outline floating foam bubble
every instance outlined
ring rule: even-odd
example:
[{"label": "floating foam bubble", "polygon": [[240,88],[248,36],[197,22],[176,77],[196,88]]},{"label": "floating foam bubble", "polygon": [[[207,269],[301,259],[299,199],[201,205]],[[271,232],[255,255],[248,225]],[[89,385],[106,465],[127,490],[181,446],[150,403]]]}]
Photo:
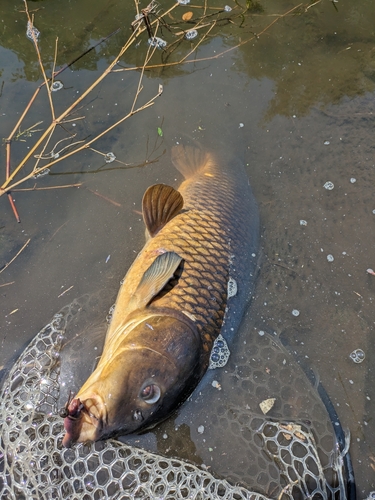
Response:
[{"label": "floating foam bubble", "polygon": [[39,30],[34,26],[33,27],[30,21],[28,21],[27,26],[26,35],[30,40],[34,41],[34,38],[37,42],[38,41],[40,34]]},{"label": "floating foam bubble", "polygon": [[55,92],[61,90],[63,87],[63,83],[61,81],[57,80],[53,82],[50,88],[51,91]]},{"label": "floating foam bubble", "polygon": [[111,163],[116,160],[116,157],[113,152],[108,152],[104,157],[105,162],[107,163]]},{"label": "floating foam bubble", "polygon": [[167,46],[167,42],[164,40],[158,37],[153,37],[148,39],[148,44],[152,47],[156,47],[159,49],[163,49]]},{"label": "floating foam bubble", "polygon": [[227,364],[230,354],[230,352],[227,343],[224,338],[220,333],[214,342],[210,358],[209,369],[221,368]]},{"label": "floating foam bubble", "polygon": [[227,288],[227,292],[228,298],[230,298],[236,295],[238,290],[237,287],[237,283],[233,278],[229,278]]},{"label": "floating foam bubble", "polygon": [[361,363],[363,362],[365,358],[365,354],[363,350],[361,349],[356,349],[350,353],[350,357],[354,362],[355,363]]},{"label": "floating foam bubble", "polygon": [[187,40],[191,40],[197,37],[198,35],[198,31],[194,29],[193,29],[186,31],[185,35],[184,35]]}]

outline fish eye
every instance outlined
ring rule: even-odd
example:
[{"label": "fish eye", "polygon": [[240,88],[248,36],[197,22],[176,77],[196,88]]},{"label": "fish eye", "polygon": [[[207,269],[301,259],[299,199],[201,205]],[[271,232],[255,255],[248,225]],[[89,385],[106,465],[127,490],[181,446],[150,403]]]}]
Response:
[{"label": "fish eye", "polygon": [[155,403],[159,400],[161,395],[161,391],[159,387],[154,384],[150,384],[146,386],[141,390],[140,396],[146,403],[151,404]]}]

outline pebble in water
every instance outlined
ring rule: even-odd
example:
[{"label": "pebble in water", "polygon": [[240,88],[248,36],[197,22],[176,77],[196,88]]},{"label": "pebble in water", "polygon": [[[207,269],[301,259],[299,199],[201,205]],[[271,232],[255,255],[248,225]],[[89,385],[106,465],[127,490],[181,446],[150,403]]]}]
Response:
[{"label": "pebble in water", "polygon": [[351,352],[349,357],[356,363],[361,363],[363,362],[365,358],[365,354],[363,350],[361,349],[355,349],[355,350]]},{"label": "pebble in water", "polygon": [[324,185],[323,187],[328,190],[332,190],[334,189],[334,185],[331,181],[327,181]]}]

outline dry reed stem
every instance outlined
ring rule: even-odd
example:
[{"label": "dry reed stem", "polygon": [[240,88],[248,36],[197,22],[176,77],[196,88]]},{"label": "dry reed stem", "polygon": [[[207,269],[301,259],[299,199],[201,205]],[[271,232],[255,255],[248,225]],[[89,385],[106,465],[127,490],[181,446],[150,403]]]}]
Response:
[{"label": "dry reed stem", "polygon": [[10,282],[6,283],[0,285],[0,289],[2,287],[8,286],[15,283],[15,281]]},{"label": "dry reed stem", "polygon": [[25,9],[26,14],[31,27],[31,30],[30,30],[34,45],[37,55],[38,61],[46,87],[51,110],[52,118],[53,122],[55,119],[55,113],[52,98],[51,91],[48,84],[48,79],[46,75],[41,57],[37,40],[34,30],[34,22],[33,16],[30,15],[28,8],[27,0],[22,0],[24,1]]},{"label": "dry reed stem", "polygon": [[21,222],[19,214],[15,205],[15,203],[10,192],[7,193],[7,194],[9,202],[11,206],[13,212],[15,216],[17,222],[19,223]]},{"label": "dry reed stem", "polygon": [[86,189],[95,195],[101,198],[118,207],[119,207],[123,206],[119,203],[99,193],[98,192],[86,187]]},{"label": "dry reed stem", "polygon": [[13,192],[35,191],[49,190],[58,189],[62,189],[82,186],[83,183],[77,183],[73,184],[55,186],[41,187],[36,187],[36,185],[33,186],[35,187],[27,188],[22,188],[14,189]]},{"label": "dry reed stem", "polygon": [[[9,176],[0,188],[0,196],[11,190],[16,186],[31,178],[64,159],[86,148],[127,119],[145,109],[153,105],[155,99],[161,95],[160,91],[151,99],[145,104],[139,108],[135,109],[137,99],[142,88],[140,79],[135,98],[130,112],[124,117],[91,140],[80,147],[74,150],[42,167],[37,168],[39,158],[32,172],[13,184],[11,183],[15,177],[40,146],[44,143],[41,155],[43,154],[51,138],[56,126],[62,123],[65,117],[69,115],[112,70],[122,56],[146,28],[139,27],[129,38],[116,57],[112,62],[89,88],[70,106],[57,118],[54,118],[49,126],[23,159]],[[147,53],[145,61],[148,63],[156,48],[155,46],[150,55],[150,47]],[[45,78],[45,82],[37,89],[38,93],[42,85],[46,85],[49,97],[51,96],[51,92],[48,86],[48,80]],[[165,16],[175,8],[179,4],[176,4],[163,14]],[[31,105],[30,102],[22,116],[25,116]],[[159,26],[158,18],[150,24]],[[145,64],[138,69],[142,69],[141,79],[143,77]],[[14,130],[13,134],[20,124],[22,120],[19,120]],[[39,51],[37,49],[38,59],[41,63]],[[36,38],[32,29],[33,38]],[[35,39],[33,44],[37,47]],[[28,0],[24,0],[26,6]],[[37,93],[35,92],[34,100]],[[33,23],[30,27],[33,28]]]},{"label": "dry reed stem", "polygon": [[[283,14],[281,14],[268,25],[259,33],[243,41],[238,44],[212,56],[201,58],[197,58],[189,60],[185,59],[194,52],[195,48],[186,56],[185,56],[180,60],[175,62],[159,64],[151,65],[146,66],[145,70],[160,68],[172,67],[177,65],[201,62],[217,59],[234,50],[246,44],[255,39],[257,39],[263,34],[270,29],[272,25],[279,21],[281,19],[293,13],[297,9],[304,5],[301,3],[294,7]],[[123,68],[114,70],[114,72],[120,72],[138,70],[142,67],[133,67],[131,68]],[[205,35],[206,37],[211,29]]]},{"label": "dry reed stem", "polygon": [[[4,192],[10,190],[29,179],[49,168],[63,159],[65,159],[85,149],[90,148],[88,147],[129,118],[134,115],[153,105],[156,98],[162,94],[162,89],[144,104],[140,107],[135,109],[135,105],[142,90],[142,80],[143,78],[145,65],[143,66],[136,93],[130,112],[105,130],[89,141],[84,143],[83,145],[67,153],[62,157],[58,158],[44,166],[34,170],[23,178],[9,186],[3,186]],[[150,48],[148,49],[147,56],[145,60],[145,64],[149,61],[157,47],[154,47],[149,56]],[[50,126],[41,138],[45,139],[46,132],[53,134]],[[34,146],[27,156],[28,159],[31,153],[35,152],[36,147]],[[61,116],[66,116],[67,112],[66,111],[55,121],[60,120]],[[10,177],[13,178],[18,169],[16,169]],[[88,91],[84,92],[87,96]],[[39,140],[38,145],[40,144],[41,140]],[[1,191],[0,196],[3,194]]]},{"label": "dry reed stem", "polygon": [[[0,188],[0,196],[22,183],[49,168],[55,164],[85,149],[133,115],[153,105],[155,99],[161,95],[161,90],[141,107],[136,108],[137,100],[142,89],[142,77],[146,69],[161,68],[183,64],[207,61],[219,58],[259,37],[272,27],[279,20],[291,14],[304,4],[301,3],[283,14],[278,15],[271,23],[259,33],[213,56],[201,58],[188,59],[205,39],[216,25],[217,20],[213,21],[201,40],[179,61],[168,63],[151,65],[149,62],[156,48],[152,51],[148,50],[144,64],[140,66],[131,68],[113,69],[123,55],[140,35],[146,30],[146,26],[138,25],[112,62],[90,87],[56,119],[54,110],[49,82],[44,70],[39,50],[33,29],[31,31],[39,62],[42,70],[44,81],[36,90],[32,98],[11,134],[7,140],[7,171],[6,180]],[[57,125],[61,125],[66,117],[97,87],[110,72],[129,71],[141,69],[141,76],[139,80],[135,96],[130,112],[111,126],[83,145],[54,160],[47,165],[38,168],[40,158],[44,153],[52,137]],[[34,101],[40,90],[46,84],[52,115],[52,122],[11,174],[10,170],[10,143],[12,138]],[[12,182],[15,177],[41,146],[42,150],[38,156],[32,172],[16,182]],[[207,25],[202,24],[210,8],[205,0],[203,6],[188,6],[202,8],[204,14],[195,26],[200,29]],[[169,15],[180,4],[176,3],[161,16],[161,19]],[[156,27],[155,34],[159,26],[159,17],[149,24]],[[33,28],[32,20],[27,9],[27,0],[24,1],[28,18]],[[137,13],[139,14],[138,1],[134,0]],[[54,64],[54,70],[57,54],[57,39],[56,44]],[[64,66],[56,75],[68,67]],[[52,80],[55,76],[53,71]]]},{"label": "dry reed stem", "polygon": [[24,250],[31,240],[31,238],[29,238],[25,244],[23,246],[11,260],[7,263],[5,265],[0,271],[0,274],[12,264],[15,260],[21,253]]},{"label": "dry reed stem", "polygon": [[74,285],[71,286],[67,289],[65,290],[59,295],[56,297],[58,298],[62,297],[64,295],[74,287]]}]

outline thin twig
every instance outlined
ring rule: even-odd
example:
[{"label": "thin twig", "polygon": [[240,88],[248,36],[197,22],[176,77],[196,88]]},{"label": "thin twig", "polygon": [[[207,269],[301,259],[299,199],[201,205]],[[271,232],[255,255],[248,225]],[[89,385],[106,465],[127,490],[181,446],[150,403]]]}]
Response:
[{"label": "thin twig", "polygon": [[[151,100],[139,109],[135,110],[119,121],[116,124],[100,134],[85,145],[52,162],[47,166],[38,168],[34,168],[33,173],[26,176],[24,178],[10,186],[9,185],[17,174],[35,153],[37,149],[41,146],[47,137],[49,141],[57,124],[61,123],[86,97],[93,89],[99,85],[103,80],[112,70],[122,56],[134,42],[137,39],[138,33],[144,31],[141,27],[137,32],[132,33],[113,61],[90,87],[70,106],[57,118],[53,121],[24,158],[9,176],[0,188],[0,196],[20,183],[30,178],[37,173],[39,173],[54,164],[83,149],[91,144],[128,118],[134,114],[152,105]],[[46,146],[44,146],[41,154],[43,154]],[[175,6],[166,11],[170,12]],[[159,92],[153,99],[159,96]]]},{"label": "thin twig", "polygon": [[21,222],[20,217],[15,204],[14,200],[13,200],[11,192],[9,192],[7,193],[8,199],[10,204],[16,219],[19,224]]},{"label": "thin twig", "polygon": [[59,231],[68,223],[70,219],[67,221],[66,221],[56,230],[48,241],[48,243],[52,240]]},{"label": "thin twig", "polygon": [[[186,60],[186,56],[181,60],[169,63],[146,65],[145,70],[170,67],[182,64],[187,64],[207,61],[217,59],[238,48],[246,44],[255,39],[257,39],[268,30],[270,29],[270,27],[281,19],[289,15],[294,11],[299,8],[303,5],[302,2],[285,13],[281,14],[268,25],[259,33],[250,37],[236,45],[225,50],[212,56],[205,57]],[[138,70],[142,68],[140,65],[135,67],[127,68],[120,68],[113,71],[114,72],[118,72],[131,71]],[[189,55],[195,51],[193,49]]]},{"label": "thin twig", "polygon": [[60,294],[57,298],[59,298],[63,296],[64,295],[74,287],[74,285],[71,286]]},{"label": "thin twig", "polygon": [[0,289],[2,287],[8,286],[15,283],[15,281],[10,282],[6,283],[0,285]]},{"label": "thin twig", "polygon": [[118,207],[119,207],[123,206],[119,203],[97,192],[90,189],[91,188],[86,187],[86,189],[97,196],[101,198]]},{"label": "thin twig", "polygon": [[0,273],[2,273],[8,266],[14,262],[14,261],[27,246],[31,240],[31,238],[29,238],[25,244],[23,246],[11,260],[7,263],[5,265],[1,270],[0,268]]},{"label": "thin twig", "polygon": [[46,75],[45,71],[41,57],[39,48],[36,36],[34,29],[33,16],[30,15],[28,8],[27,0],[24,0],[25,7],[25,11],[31,28],[30,30],[34,45],[36,51],[39,64],[45,84],[51,109],[52,119],[53,123],[55,120],[55,113],[52,98],[51,92],[50,88],[48,84],[48,79]]},{"label": "thin twig", "polygon": [[36,185],[33,186],[35,187],[27,188],[19,188],[12,190],[13,192],[32,191],[52,190],[55,189],[62,189],[82,186],[83,183],[77,183],[73,184],[55,186],[41,187],[36,187]]}]

